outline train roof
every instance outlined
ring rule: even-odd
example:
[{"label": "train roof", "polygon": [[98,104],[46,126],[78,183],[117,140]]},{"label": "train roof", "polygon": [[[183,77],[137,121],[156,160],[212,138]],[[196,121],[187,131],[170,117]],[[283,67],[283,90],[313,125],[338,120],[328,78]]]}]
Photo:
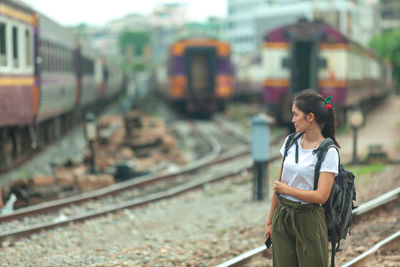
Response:
[{"label": "train roof", "polygon": [[40,33],[40,38],[48,39],[50,41],[57,43],[62,43],[67,46],[71,48],[75,47],[76,39],[75,34],[73,30],[61,25],[48,17],[42,13],[38,13],[38,17],[39,23],[38,22]]},{"label": "train roof", "polygon": [[12,7],[29,13],[33,13],[33,8],[26,3],[22,1],[18,0],[2,0],[0,4],[4,4]]},{"label": "train roof", "polygon": [[269,32],[264,38],[264,42],[287,42],[289,38],[295,38],[301,40],[311,40],[314,38],[321,38],[324,42],[329,43],[348,43],[350,40],[337,29],[329,25],[319,21],[310,22],[308,21],[300,21],[300,22],[288,25],[283,26],[275,29]]},{"label": "train roof", "polygon": [[319,35],[319,36],[324,43],[333,43],[331,44],[341,43],[348,44],[362,51],[370,57],[378,60],[383,62],[383,59],[379,56],[370,48],[364,46],[349,38],[343,34],[337,29],[321,21],[315,21],[311,22],[304,20],[300,20],[299,22],[279,27],[269,32],[264,38],[264,42],[288,42],[289,38],[293,38],[297,40],[311,40]]},{"label": "train roof", "polygon": [[173,43],[172,45],[176,44],[193,45],[217,45],[221,43],[224,43],[229,45],[229,43],[213,38],[183,38],[185,39],[181,39]]},{"label": "train roof", "polygon": [[25,23],[31,24],[35,25],[36,21],[34,17],[34,10],[24,2],[13,0],[4,0],[0,1],[0,14],[1,14],[14,20],[16,20]]},{"label": "train roof", "polygon": [[231,52],[230,45],[228,42],[222,41],[215,39],[211,39],[205,38],[203,39],[188,39],[177,41],[172,44],[170,48],[170,54],[174,56],[181,56],[184,54],[187,47],[208,47],[212,46],[216,47],[219,56],[229,56]]}]

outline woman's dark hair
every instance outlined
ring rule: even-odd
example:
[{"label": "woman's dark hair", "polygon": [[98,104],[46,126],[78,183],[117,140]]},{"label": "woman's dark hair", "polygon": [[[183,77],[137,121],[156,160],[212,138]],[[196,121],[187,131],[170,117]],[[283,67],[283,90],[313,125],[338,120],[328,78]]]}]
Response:
[{"label": "woman's dark hair", "polygon": [[328,108],[325,103],[325,99],[321,95],[314,91],[310,89],[306,89],[298,92],[299,93],[295,94],[293,104],[298,108],[306,115],[312,112],[314,114],[316,121],[322,128],[322,135],[326,138],[328,137],[332,139],[336,146],[340,148],[340,146],[337,141],[335,137],[335,130],[336,126],[335,115],[333,108],[329,109]]}]

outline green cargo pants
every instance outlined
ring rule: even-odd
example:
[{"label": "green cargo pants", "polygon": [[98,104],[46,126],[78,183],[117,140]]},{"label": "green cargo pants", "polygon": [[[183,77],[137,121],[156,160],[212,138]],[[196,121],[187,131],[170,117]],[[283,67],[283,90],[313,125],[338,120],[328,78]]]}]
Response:
[{"label": "green cargo pants", "polygon": [[272,239],[273,267],[324,267],[328,266],[328,233],[324,210],[322,206],[314,204],[302,204],[298,202],[294,202],[278,195],[278,202],[273,215],[272,226]]}]

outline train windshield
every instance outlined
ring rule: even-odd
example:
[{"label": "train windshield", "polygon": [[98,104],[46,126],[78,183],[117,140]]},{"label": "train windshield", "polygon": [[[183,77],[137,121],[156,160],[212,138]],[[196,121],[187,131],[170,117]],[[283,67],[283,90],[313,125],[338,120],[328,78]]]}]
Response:
[{"label": "train windshield", "polygon": [[206,96],[208,92],[213,91],[214,86],[216,55],[215,48],[205,47],[199,48],[187,48],[187,56],[186,58],[187,62],[186,66],[188,67],[187,71],[188,75],[188,80],[189,90],[193,95],[200,96]]},{"label": "train windshield", "polygon": [[294,41],[293,44],[292,56],[291,89],[293,94],[301,90],[310,88],[312,89],[316,89],[317,81],[317,76],[316,59],[317,59],[315,46],[315,42],[309,41]]}]

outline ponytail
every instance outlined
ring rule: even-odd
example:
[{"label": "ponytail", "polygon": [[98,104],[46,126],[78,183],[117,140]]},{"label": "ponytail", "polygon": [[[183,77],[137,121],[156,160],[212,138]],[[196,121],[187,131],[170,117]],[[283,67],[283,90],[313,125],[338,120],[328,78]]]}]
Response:
[{"label": "ponytail", "polygon": [[336,139],[335,135],[336,127],[336,123],[334,110],[331,108],[329,109],[328,110],[328,116],[327,120],[325,124],[323,124],[322,130],[322,134],[324,137],[325,138],[331,138],[337,147],[340,148],[340,146]]}]

